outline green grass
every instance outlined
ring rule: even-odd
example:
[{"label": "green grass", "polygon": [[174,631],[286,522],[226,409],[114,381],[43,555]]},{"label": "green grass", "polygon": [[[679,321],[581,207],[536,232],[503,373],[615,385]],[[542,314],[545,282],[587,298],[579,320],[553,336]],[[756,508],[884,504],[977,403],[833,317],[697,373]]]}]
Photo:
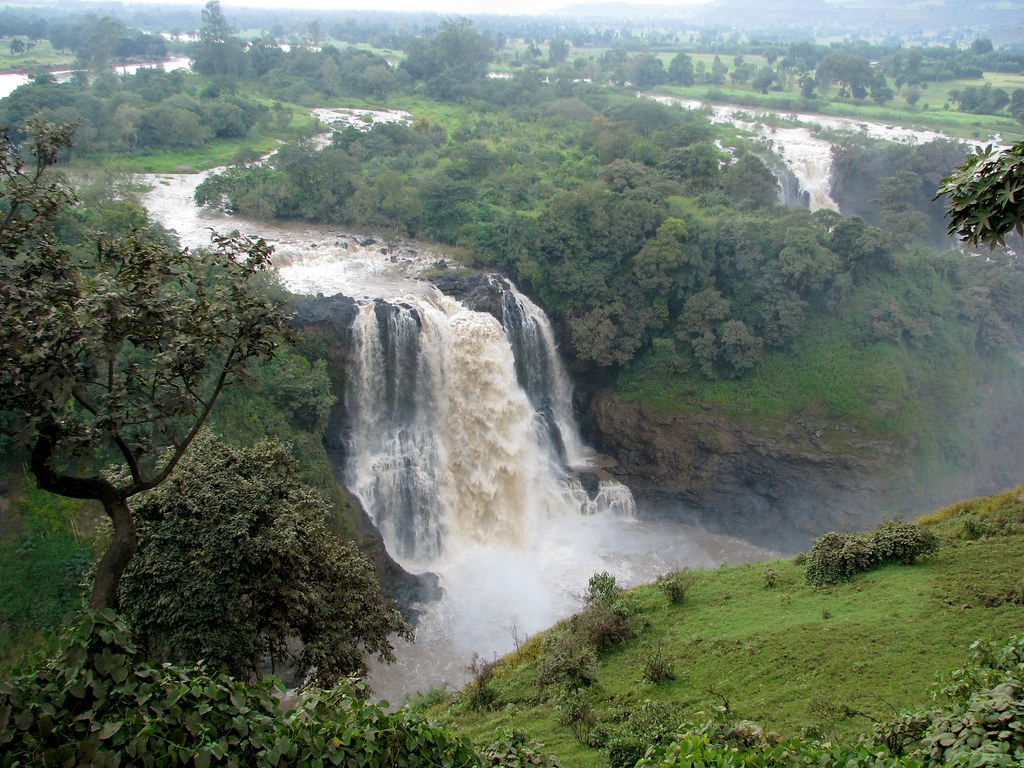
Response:
[{"label": "green grass", "polygon": [[[69,52],[56,51],[47,40],[40,41],[30,50],[24,54],[16,55],[10,52],[11,37],[0,37],[0,72],[31,72],[42,70],[68,68],[74,65],[74,55]],[[27,39],[22,36],[18,36],[22,40]]]},{"label": "green grass", "polygon": [[[817,590],[804,584],[803,567],[790,561],[742,565],[698,573],[684,603],[673,606],[653,584],[632,590],[629,598],[640,608],[633,637],[600,659],[592,703],[601,723],[620,722],[648,699],[671,711],[679,722],[701,723],[726,702],[730,717],[752,719],[784,736],[805,734],[846,740],[871,729],[871,718],[884,720],[900,710],[929,706],[929,690],[938,675],[965,663],[968,645],[978,638],[998,640],[1021,631],[1024,621],[1021,593],[1024,569],[1024,485],[995,499],[970,502],[992,526],[992,535],[976,540],[965,538],[962,512],[933,521],[945,542],[933,559],[910,566],[891,565],[860,575],[848,583]],[[495,711],[478,712],[458,703],[433,710],[463,734],[485,743],[497,728],[513,727],[544,743],[569,768],[607,766],[607,754],[576,742],[566,726],[559,725],[549,691],[534,682],[542,643],[533,637],[522,650],[501,661],[493,687],[499,698]],[[641,654],[658,645],[674,659],[675,680],[655,685],[641,681]],[[775,571],[774,586],[765,589],[765,571]]]},{"label": "green grass", "polygon": [[731,418],[767,430],[786,424],[799,415],[820,416],[831,422],[845,424],[878,436],[892,436],[902,434],[919,423],[904,368],[904,351],[897,347],[880,344],[856,346],[846,333],[828,331],[827,322],[822,322],[818,332],[802,341],[797,354],[782,351],[768,353],[754,372],[739,380],[707,380],[695,373],[673,377],[649,375],[639,364],[620,377],[616,390],[626,400],[644,402],[669,413],[696,413],[709,407]]},{"label": "green grass", "polygon": [[[0,670],[20,661],[38,641],[43,631],[58,627],[65,615],[77,607],[81,595],[80,582],[83,572],[92,560],[88,535],[82,535],[82,529],[90,527],[95,509],[85,503],[58,496],[37,489],[27,480],[10,498],[10,511],[0,514],[3,530],[0,540]],[[8,477],[15,478],[21,475],[12,472]]]}]

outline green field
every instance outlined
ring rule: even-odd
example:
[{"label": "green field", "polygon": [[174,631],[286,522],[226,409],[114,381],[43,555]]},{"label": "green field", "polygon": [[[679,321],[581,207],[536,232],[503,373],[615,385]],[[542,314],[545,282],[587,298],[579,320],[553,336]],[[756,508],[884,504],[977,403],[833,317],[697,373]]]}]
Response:
[{"label": "green field", "polygon": [[[929,523],[945,540],[935,557],[911,566],[891,565],[855,577],[850,582],[818,590],[804,582],[804,567],[788,560],[697,571],[684,601],[675,605],[653,584],[626,593],[634,629],[630,638],[598,657],[597,682],[586,692],[598,722],[613,727],[650,702],[679,722],[701,724],[724,706],[730,718],[752,720],[784,737],[800,735],[828,739],[851,739],[899,711],[930,706],[929,691],[937,676],[965,663],[968,646],[977,639],[1001,640],[1024,627],[1024,549],[1021,545],[1024,485],[995,497],[956,504],[931,516]],[[497,729],[514,728],[545,744],[567,768],[595,768],[608,765],[607,753],[579,743],[566,725],[560,725],[555,691],[536,682],[544,646],[539,635],[500,662],[490,685],[496,700],[487,712],[471,709],[466,691],[433,712],[461,732],[483,742]],[[643,680],[643,662],[656,649],[669,659],[676,678],[655,685]]]},{"label": "green field", "polygon": [[[47,40],[38,41],[29,51],[22,54],[13,54],[10,49],[12,38],[6,37],[0,37],[0,72],[22,72],[29,73],[44,70],[66,68],[74,65],[74,56],[69,52],[56,51]],[[23,36],[18,38],[24,40]]]}]

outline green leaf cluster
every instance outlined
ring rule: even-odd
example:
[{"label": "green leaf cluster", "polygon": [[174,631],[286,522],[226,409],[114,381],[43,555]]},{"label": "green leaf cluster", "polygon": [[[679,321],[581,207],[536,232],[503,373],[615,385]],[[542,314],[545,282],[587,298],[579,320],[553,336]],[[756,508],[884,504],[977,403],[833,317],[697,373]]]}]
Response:
[{"label": "green leaf cluster", "polygon": [[123,576],[120,592],[122,611],[151,658],[180,663],[204,661],[212,669],[222,669],[240,678],[257,676],[257,668],[265,659],[303,675],[309,669],[317,684],[329,686],[349,675],[365,675],[367,655],[393,660],[390,635],[412,636],[394,604],[382,593],[373,564],[352,543],[343,543],[327,526],[331,516],[326,502],[298,479],[298,467],[287,446],[269,439],[244,448],[231,447],[209,433],[201,435],[164,485],[145,496],[137,507],[139,550]]},{"label": "green leaf cluster", "polygon": [[993,247],[1004,244],[1004,238],[1011,232],[1024,235],[1024,142],[1018,142],[1006,150],[995,150],[992,145],[980,148],[955,170],[954,174],[943,179],[937,197],[947,197],[946,206],[949,221],[948,231],[951,236],[957,236],[973,245],[984,243]]},{"label": "green leaf cluster", "polygon": [[58,652],[49,659],[40,659],[27,672],[0,683],[0,766],[146,765],[151,766],[230,766],[318,768],[337,765],[375,767],[478,766],[478,755],[466,742],[406,711],[386,712],[382,705],[368,704],[359,690],[349,685],[304,695],[295,708],[286,712],[270,681],[246,685],[226,675],[210,673],[202,666],[153,665],[145,660],[123,624],[108,612],[89,612],[64,633]]}]

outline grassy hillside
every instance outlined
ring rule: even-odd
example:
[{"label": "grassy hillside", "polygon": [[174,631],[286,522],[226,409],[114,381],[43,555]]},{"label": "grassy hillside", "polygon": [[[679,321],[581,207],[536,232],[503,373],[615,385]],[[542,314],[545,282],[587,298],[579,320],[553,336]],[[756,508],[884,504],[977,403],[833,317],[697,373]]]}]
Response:
[{"label": "grassy hillside", "polygon": [[[657,584],[640,587],[619,597],[615,611],[628,617],[632,630],[597,656],[595,682],[572,695],[542,679],[551,676],[553,654],[562,653],[559,664],[572,667],[572,656],[554,637],[587,630],[579,615],[526,642],[519,651],[498,661],[481,687],[480,678],[433,713],[476,741],[488,741],[496,729],[515,729],[540,742],[566,766],[609,766],[609,747],[630,736],[718,718],[751,720],[783,736],[850,740],[903,710],[933,707],[929,693],[938,676],[964,664],[972,641],[1003,639],[1024,627],[1024,484],[999,495],[955,504],[922,519],[943,541],[936,555],[912,565],[887,565],[826,589],[806,585],[804,566],[793,560],[729,567],[686,575],[685,599],[674,604]],[[660,662],[668,661],[673,678],[656,684],[648,681]]]}]

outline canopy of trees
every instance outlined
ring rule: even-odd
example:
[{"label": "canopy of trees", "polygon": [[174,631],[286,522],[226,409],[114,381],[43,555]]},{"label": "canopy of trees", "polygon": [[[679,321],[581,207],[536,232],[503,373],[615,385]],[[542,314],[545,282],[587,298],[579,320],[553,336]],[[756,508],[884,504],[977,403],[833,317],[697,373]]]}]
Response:
[{"label": "canopy of trees", "polygon": [[[0,429],[30,451],[30,467],[40,488],[65,496],[100,501],[114,525],[114,535],[98,568],[91,604],[101,607],[116,605],[118,580],[136,549],[135,520],[127,499],[166,480],[203,425],[222,390],[238,378],[247,360],[272,353],[284,329],[284,315],[257,285],[270,257],[266,244],[233,237],[218,238],[211,254],[174,250],[142,233],[66,245],[54,238],[51,223],[76,202],[74,192],[49,170],[72,139],[73,127],[34,123],[29,130],[28,158],[24,161],[7,131],[0,134],[0,302]],[[121,474],[115,477],[107,470],[112,461],[121,465]]]},{"label": "canopy of trees", "polygon": [[267,442],[241,449],[231,447],[207,434],[199,438],[168,480],[145,497],[134,509],[139,522],[139,549],[123,578],[120,590],[122,611],[151,658],[184,663],[202,662],[241,678],[255,678],[264,659],[303,675],[311,669],[314,683],[329,688],[348,675],[365,675],[367,654],[393,659],[389,635],[412,637],[395,606],[383,596],[372,563],[351,544],[344,544],[327,528],[329,505],[298,480],[297,467],[284,444]]}]

